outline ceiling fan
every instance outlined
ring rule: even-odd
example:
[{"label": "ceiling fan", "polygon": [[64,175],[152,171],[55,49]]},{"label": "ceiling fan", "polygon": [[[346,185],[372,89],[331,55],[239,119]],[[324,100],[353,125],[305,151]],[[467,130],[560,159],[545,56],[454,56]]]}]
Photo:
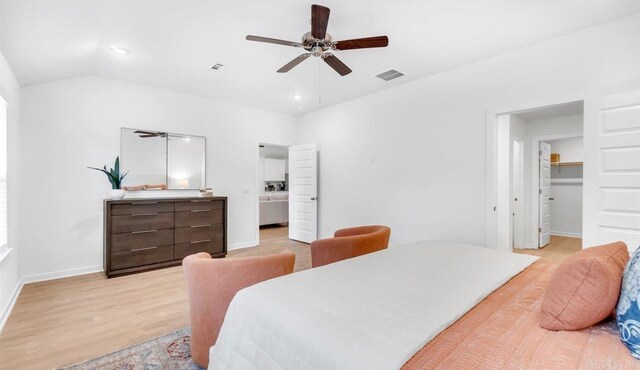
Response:
[{"label": "ceiling fan", "polygon": [[141,130],[137,130],[133,133],[138,134],[138,136],[142,138],[155,137],[160,137],[164,138],[168,135],[167,134],[166,132],[146,131]]},{"label": "ceiling fan", "polygon": [[311,56],[319,57],[343,77],[353,71],[329,51],[336,50],[346,50],[368,48],[384,47],[388,46],[388,36],[379,36],[338,41],[333,41],[331,35],[326,32],[328,24],[330,9],[323,6],[315,4],[311,6],[311,31],[306,33],[302,37],[302,42],[296,42],[251,35],[246,36],[246,40],[276,44],[302,48],[307,51],[283,66],[276,72],[285,73]]}]

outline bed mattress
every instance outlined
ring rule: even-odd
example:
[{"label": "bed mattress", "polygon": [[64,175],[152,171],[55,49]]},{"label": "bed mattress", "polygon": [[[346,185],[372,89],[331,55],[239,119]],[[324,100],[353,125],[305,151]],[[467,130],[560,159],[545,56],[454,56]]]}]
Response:
[{"label": "bed mattress", "polygon": [[231,303],[216,343],[211,351],[209,369],[399,369],[428,342],[503,284],[533,263],[538,258],[465,245],[425,241],[401,246],[270,280],[244,289],[237,294]]},{"label": "bed mattress", "polygon": [[629,353],[618,337],[617,325],[613,319],[604,322],[591,328],[579,331],[549,331],[539,327],[539,319],[542,296],[557,262],[541,259],[490,295],[456,322],[437,336],[419,351],[403,366],[402,370],[433,369],[635,369],[640,368],[640,361],[634,359]]}]

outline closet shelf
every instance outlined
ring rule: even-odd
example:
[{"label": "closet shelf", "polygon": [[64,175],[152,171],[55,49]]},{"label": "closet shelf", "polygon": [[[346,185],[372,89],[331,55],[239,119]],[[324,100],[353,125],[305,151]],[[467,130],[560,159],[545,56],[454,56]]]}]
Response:
[{"label": "closet shelf", "polygon": [[551,184],[582,184],[583,182],[583,178],[562,178],[558,179],[551,179]]},{"label": "closet shelf", "polygon": [[562,166],[560,167],[567,166],[583,166],[583,162],[551,162],[551,166]]}]

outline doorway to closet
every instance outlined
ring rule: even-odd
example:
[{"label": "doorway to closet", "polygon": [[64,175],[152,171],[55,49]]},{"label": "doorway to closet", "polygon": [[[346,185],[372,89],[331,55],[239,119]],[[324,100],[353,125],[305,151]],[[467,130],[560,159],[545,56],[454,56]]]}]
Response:
[{"label": "doorway to closet", "polygon": [[502,197],[505,201],[503,205],[508,212],[508,227],[498,228],[498,241],[502,232],[502,241],[507,242],[512,251],[536,254],[544,253],[562,257],[581,249],[582,242],[583,190],[583,102],[576,102],[554,106],[498,115],[498,198]]}]

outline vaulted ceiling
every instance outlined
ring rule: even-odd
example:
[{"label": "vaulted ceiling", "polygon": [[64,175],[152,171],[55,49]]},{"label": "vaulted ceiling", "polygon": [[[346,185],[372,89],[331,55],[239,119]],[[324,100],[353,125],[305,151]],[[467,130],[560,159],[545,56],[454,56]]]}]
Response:
[{"label": "vaulted ceiling", "polygon": [[[331,9],[328,32],[337,40],[388,34],[390,41],[389,48],[337,51],[336,55],[354,71],[342,78],[317,58],[310,58],[286,74],[275,73],[277,69],[302,53],[301,49],[245,41],[244,36],[251,34],[297,41],[309,30],[310,2],[295,0],[266,1],[262,0],[225,1],[200,0],[2,0],[1,43],[4,54],[21,84],[28,85],[87,75],[104,76],[292,114],[298,114],[341,102],[586,28],[640,12],[640,0],[385,0],[327,0],[320,3]],[[388,83],[373,76],[392,68],[406,75]],[[114,52],[113,46],[129,50],[124,56]],[[210,69],[216,62],[224,65],[219,71]]]}]

